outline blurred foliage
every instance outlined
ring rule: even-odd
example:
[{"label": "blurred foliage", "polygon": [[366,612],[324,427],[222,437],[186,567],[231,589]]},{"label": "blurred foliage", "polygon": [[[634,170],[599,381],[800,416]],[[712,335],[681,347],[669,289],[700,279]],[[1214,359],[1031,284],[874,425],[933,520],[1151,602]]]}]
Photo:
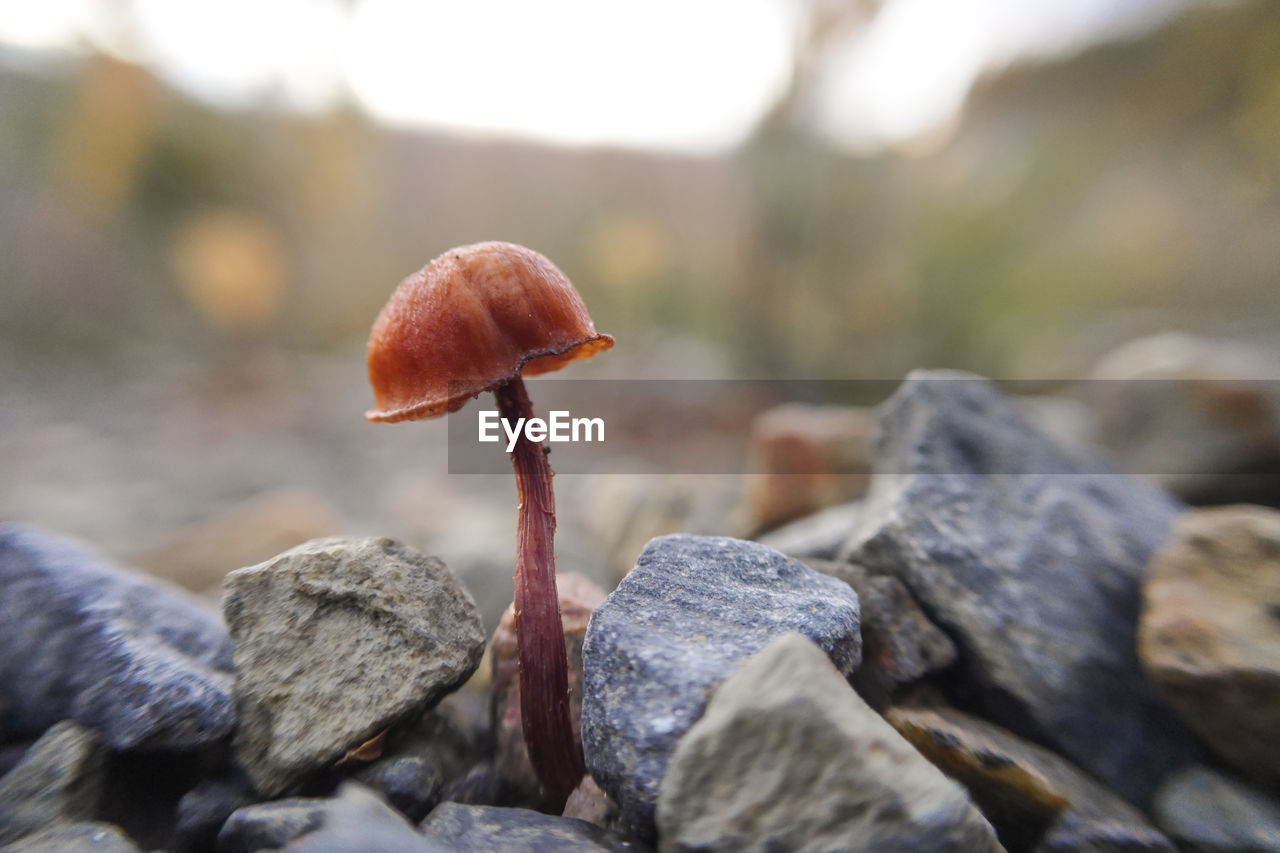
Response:
[{"label": "blurred foliage", "polygon": [[188,101],[135,68],[102,57],[50,78],[0,75],[0,191],[0,274],[6,297],[0,333],[28,347],[103,349],[136,339],[218,348],[228,339],[328,348],[360,340],[398,280],[452,245],[488,238],[525,242],[553,258],[579,286],[599,326],[620,337],[654,327],[715,342],[747,374],[822,377],[892,377],[915,365],[944,364],[1009,375],[1073,369],[1111,339],[1170,325],[1192,330],[1275,332],[1280,294],[1280,6],[1261,2],[1204,6],[1149,35],[1046,64],[1015,67],[979,85],[953,138],[929,155],[847,156],[812,138],[784,101],[743,149],[718,159],[553,148],[384,131],[349,110],[321,120],[261,112],[225,113]]}]

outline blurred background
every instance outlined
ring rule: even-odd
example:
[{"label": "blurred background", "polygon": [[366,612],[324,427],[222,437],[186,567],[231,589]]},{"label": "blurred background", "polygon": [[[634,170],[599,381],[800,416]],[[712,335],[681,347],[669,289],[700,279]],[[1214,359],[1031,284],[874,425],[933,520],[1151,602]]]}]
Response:
[{"label": "blurred background", "polygon": [[[1087,376],[1103,354],[1140,337],[1176,330],[1175,347],[1200,339],[1267,347],[1280,324],[1280,6],[1271,0],[674,0],[433,3],[414,0],[0,0],[0,515],[85,537],[114,556],[207,590],[226,572],[317,534],[392,534],[438,553],[471,579],[500,578],[487,618],[509,598],[515,498],[509,478],[448,476],[442,423],[370,427],[362,348],[374,317],[398,281],[450,246],[492,238],[524,243],[546,254],[570,276],[616,349],[573,372],[591,378],[897,379],[914,367],[958,367],[1009,380]],[[561,566],[606,576],[630,564],[646,536],[674,528],[732,533],[743,485],[725,478],[623,478],[561,477]]]}]

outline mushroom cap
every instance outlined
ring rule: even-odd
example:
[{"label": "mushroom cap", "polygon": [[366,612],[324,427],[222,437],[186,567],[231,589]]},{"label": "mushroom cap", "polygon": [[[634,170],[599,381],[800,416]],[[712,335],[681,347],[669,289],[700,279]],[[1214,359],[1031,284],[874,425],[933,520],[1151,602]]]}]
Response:
[{"label": "mushroom cap", "polygon": [[522,246],[503,242],[486,242],[450,249],[401,282],[375,321],[367,349],[368,370],[377,405],[364,416],[372,422],[392,422],[430,418],[459,409],[470,399],[508,383],[521,374],[534,375],[549,372],[612,347],[613,337],[597,333],[579,294],[564,274],[542,255]]}]

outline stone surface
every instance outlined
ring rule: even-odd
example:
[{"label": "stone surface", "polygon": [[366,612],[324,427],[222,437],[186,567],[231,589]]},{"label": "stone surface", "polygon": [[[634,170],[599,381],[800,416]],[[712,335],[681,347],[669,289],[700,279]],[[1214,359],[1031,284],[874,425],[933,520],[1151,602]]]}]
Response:
[{"label": "stone surface", "polygon": [[870,476],[872,447],[875,435],[875,419],[870,409],[860,407],[787,403],[765,410],[753,420],[748,458],[747,527],[753,531],[767,530],[808,515],[821,509],[860,498],[866,492]]},{"label": "stone surface", "polygon": [[98,822],[58,824],[35,834],[29,835],[16,842],[0,847],[0,853],[140,853],[140,849],[123,830],[111,824]]},{"label": "stone surface", "polygon": [[1011,850],[1028,849],[1035,844],[1040,851],[1084,851],[1119,849],[1133,853],[1174,853],[1171,843],[1148,823],[1142,814],[1058,755],[1026,741],[997,726],[953,709],[921,709],[894,707],[885,715],[888,722],[940,770],[963,784],[998,831],[1001,841]]},{"label": "stone surface", "polygon": [[960,652],[952,693],[959,703],[980,707],[984,715],[1031,739],[1058,750],[1134,802],[1146,802],[1165,773],[1197,758],[1200,747],[1145,679],[1136,655],[1136,629],[1144,568],[1182,506],[1143,482],[1112,473],[1100,460],[1064,450],[1030,427],[987,380],[964,373],[914,371],[881,410],[876,476],[859,525],[841,555],[874,571],[899,577],[932,620],[950,636]]},{"label": "stone surface", "polygon": [[[491,717],[495,743],[495,766],[501,781],[503,802],[535,806],[542,804],[540,786],[532,768],[524,740],[520,699],[519,661],[514,605],[507,609],[494,633],[490,646],[492,669]],[[570,699],[570,719],[577,743],[581,743],[582,665],[582,647],[591,613],[605,598],[605,592],[584,577],[574,574],[561,574],[556,578],[566,647]]]},{"label": "stone surface", "polygon": [[856,851],[911,850],[968,853],[1002,850],[991,827],[974,807],[965,791],[931,765],[853,691],[822,650],[800,635],[787,634],[770,643],[717,689],[704,714],[681,739],[671,759],[656,808],[661,851],[730,850]]},{"label": "stone surface", "polygon": [[567,799],[562,816],[582,820],[608,830],[622,832],[624,828],[621,813],[617,805],[598,785],[589,774],[584,776],[582,781]]},{"label": "stone surface", "polygon": [[599,784],[621,807],[631,833],[645,841],[653,838],[653,810],[661,780],[677,741],[701,715],[712,689],[773,639],[792,630],[805,635],[825,650],[843,676],[853,673],[860,661],[860,628],[857,596],[847,584],[819,573],[765,546],[736,539],[677,535],[652,540],[634,568],[592,616],[583,650],[585,676],[582,727],[587,768]]},{"label": "stone surface", "polygon": [[544,814],[525,809],[445,803],[435,809],[421,827],[427,840],[459,853],[488,853],[497,849],[510,853],[540,853],[551,850],[596,851],[634,851],[639,848],[617,835],[581,820]]},{"label": "stone surface", "polygon": [[407,755],[381,759],[357,772],[353,778],[379,794],[391,805],[413,822],[421,821],[440,801],[443,779],[440,770],[430,758],[423,756]]},{"label": "stone surface", "polygon": [[77,543],[22,524],[0,523],[0,667],[0,705],[6,712],[0,723],[0,738],[37,735],[60,720],[73,719],[98,731],[113,749],[156,748],[196,748],[229,735],[236,718],[231,697],[231,643],[217,615],[158,581],[127,572],[99,558]]},{"label": "stone surface", "polygon": [[93,821],[102,795],[106,754],[98,734],[69,721],[53,726],[28,751],[24,758],[0,780],[0,844],[6,844],[61,823]]},{"label": "stone surface", "polygon": [[1280,800],[1271,798],[1239,782],[1203,766],[1196,766],[1178,772],[1164,782],[1157,794],[1154,806],[1154,818],[1161,828],[1184,849],[1205,853],[1274,853],[1280,850]]},{"label": "stone surface", "polygon": [[233,742],[236,759],[249,774],[259,792],[267,796],[279,794],[396,723],[415,715],[463,682],[477,668],[485,643],[479,615],[469,594],[442,562],[387,539],[316,539],[257,566],[236,571],[226,578],[223,611],[235,642],[235,693],[240,722]]},{"label": "stone surface", "polygon": [[956,659],[956,649],[947,636],[925,616],[906,588],[896,578],[869,574],[865,568],[851,563],[809,559],[804,562],[813,569],[837,578],[850,585],[858,595],[862,622],[862,663],[850,680],[856,691],[876,710],[883,711],[903,688],[951,665]]},{"label": "stone surface", "polygon": [[350,781],[341,787],[336,798],[326,801],[320,827],[299,837],[283,848],[291,853],[351,853],[356,850],[380,853],[446,853],[450,850],[425,838],[399,814],[368,789]]},{"label": "stone surface", "polygon": [[212,779],[200,782],[182,796],[177,806],[175,834],[178,849],[186,853],[201,853],[214,850],[218,835],[230,816],[238,810],[253,804],[253,796],[247,780]]},{"label": "stone surface", "polygon": [[1224,760],[1237,769],[1268,784],[1280,783],[1280,512],[1250,505],[1190,511],[1176,521],[1170,540],[1153,556],[1144,593],[1144,604],[1139,633],[1139,652],[1149,677],[1187,723]]},{"label": "stone surface", "polygon": [[834,560],[855,528],[861,503],[851,502],[826,508],[756,537],[759,542],[788,555],[805,560],[812,558]]},{"label": "stone surface", "polygon": [[257,850],[282,848],[291,841],[317,829],[322,825],[330,800],[319,798],[294,798],[249,805],[236,810],[226,821],[217,836],[216,848],[219,853],[253,853]]}]

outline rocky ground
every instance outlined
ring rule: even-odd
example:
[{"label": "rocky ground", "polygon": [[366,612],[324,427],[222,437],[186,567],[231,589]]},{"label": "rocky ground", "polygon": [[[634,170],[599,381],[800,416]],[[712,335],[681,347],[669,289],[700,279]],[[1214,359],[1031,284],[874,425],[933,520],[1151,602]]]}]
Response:
[{"label": "rocky ground", "polygon": [[[1011,400],[992,383],[963,374],[913,373],[872,417],[875,438],[857,496],[837,489],[817,504],[857,497],[762,535],[759,540],[685,533],[651,538],[620,582],[598,564],[590,579],[567,573],[592,563],[588,547],[562,561],[561,591],[577,725],[590,776],[552,815],[522,747],[512,617],[482,611],[464,573],[412,543],[369,535],[318,538],[226,576],[219,589],[221,618],[208,599],[107,560],[76,540],[24,523],[0,527],[0,850],[469,850],[1280,851],[1280,512],[1260,505],[1189,507],[1179,486],[1121,474],[1087,450],[1046,434],[1044,410]],[[1170,410],[1204,403],[1195,395],[1164,399]]]}]

